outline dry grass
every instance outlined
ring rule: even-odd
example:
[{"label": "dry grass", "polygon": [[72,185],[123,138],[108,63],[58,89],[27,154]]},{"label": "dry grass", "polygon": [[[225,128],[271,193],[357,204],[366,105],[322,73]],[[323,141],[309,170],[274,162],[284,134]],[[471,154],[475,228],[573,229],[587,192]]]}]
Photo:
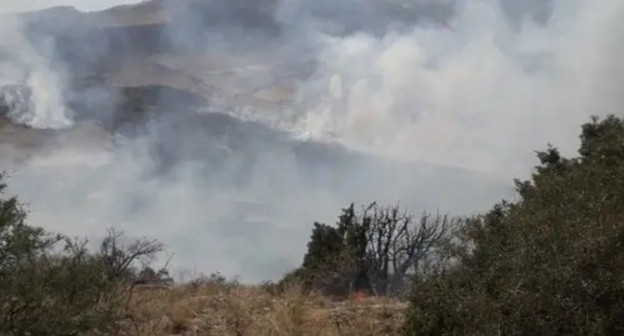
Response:
[{"label": "dry grass", "polygon": [[279,294],[272,294],[260,287],[207,283],[194,286],[178,286],[170,288],[137,288],[130,303],[131,309],[126,324],[125,335],[147,336],[158,335],[238,335],[270,336],[315,335],[327,336],[350,335],[397,335],[403,320],[403,314],[406,307],[403,303],[386,299],[372,298],[360,300],[334,301],[316,294],[306,294],[298,287],[294,286]]}]

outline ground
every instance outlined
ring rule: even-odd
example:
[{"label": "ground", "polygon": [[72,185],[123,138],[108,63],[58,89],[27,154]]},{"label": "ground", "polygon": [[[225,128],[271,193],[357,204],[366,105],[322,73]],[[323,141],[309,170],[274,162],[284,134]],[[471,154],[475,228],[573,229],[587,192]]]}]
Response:
[{"label": "ground", "polygon": [[328,336],[349,335],[398,335],[406,307],[405,303],[385,298],[363,297],[357,296],[344,300],[331,299],[317,294],[306,294],[298,287],[290,288],[279,294],[260,286],[246,286],[208,283],[208,284],[167,287],[143,287],[135,289],[130,305],[130,312],[125,325],[126,335],[287,335],[324,335]]}]

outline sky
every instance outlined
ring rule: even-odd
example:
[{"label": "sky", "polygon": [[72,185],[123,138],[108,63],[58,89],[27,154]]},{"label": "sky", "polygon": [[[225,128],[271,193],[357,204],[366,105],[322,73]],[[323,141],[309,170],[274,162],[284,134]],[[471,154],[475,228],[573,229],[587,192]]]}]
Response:
[{"label": "sky", "polygon": [[0,13],[29,11],[42,9],[57,6],[72,6],[82,11],[96,11],[124,4],[138,3],[142,0],[3,0],[0,5]]}]

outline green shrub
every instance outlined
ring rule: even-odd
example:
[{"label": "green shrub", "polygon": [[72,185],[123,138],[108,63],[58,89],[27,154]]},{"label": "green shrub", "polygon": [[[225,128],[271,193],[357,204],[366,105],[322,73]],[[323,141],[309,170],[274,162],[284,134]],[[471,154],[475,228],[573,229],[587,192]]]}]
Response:
[{"label": "green shrub", "polygon": [[485,216],[466,220],[448,250],[453,262],[432,276],[415,283],[412,301],[405,327],[405,335],[606,335],[623,334],[624,328],[624,122],[612,116],[602,121],[595,120],[583,126],[582,141],[579,158],[564,159],[554,147],[537,154],[541,162],[530,181],[516,181],[519,200],[513,203],[501,203]]},{"label": "green shrub", "polygon": [[416,221],[414,216],[403,211],[398,206],[382,207],[374,203],[358,211],[353,204],[343,209],[335,226],[315,222],[302,266],[284,277],[278,287],[286,287],[294,282],[303,284],[304,288],[318,290],[330,295],[345,296],[357,291],[367,291],[381,295],[399,295],[403,293],[403,285],[409,276],[419,276],[426,272],[428,265],[435,259],[441,245],[446,239],[448,230],[452,221],[448,217],[439,215],[433,216],[425,213]]},{"label": "green shrub", "polygon": [[[119,326],[124,317],[124,306],[129,293],[128,289],[134,278],[136,261],[147,260],[163,248],[155,241],[144,239],[124,244],[122,234],[111,231],[102,244],[100,251],[93,253],[86,248],[86,243],[68,239],[60,235],[53,235],[25,223],[26,213],[16,198],[0,199],[0,335],[63,335],[112,334]],[[0,192],[4,191],[6,185],[0,184]]]}]

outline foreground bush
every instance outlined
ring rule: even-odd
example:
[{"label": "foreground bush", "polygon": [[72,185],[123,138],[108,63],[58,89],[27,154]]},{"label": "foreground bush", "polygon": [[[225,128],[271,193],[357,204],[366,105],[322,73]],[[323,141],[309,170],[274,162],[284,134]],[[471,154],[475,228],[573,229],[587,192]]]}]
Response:
[{"label": "foreground bush", "polygon": [[436,275],[416,283],[405,331],[407,335],[608,335],[623,334],[624,328],[624,122],[613,116],[601,121],[596,120],[583,126],[582,143],[577,159],[564,159],[554,147],[538,154],[541,164],[536,169],[531,181],[516,182],[519,198],[518,202],[498,204],[487,216],[466,221],[449,250],[450,265]]},{"label": "foreground bush", "polygon": [[[74,241],[60,235],[52,235],[39,228],[31,227],[25,223],[26,214],[16,198],[0,199],[0,335],[59,335],[110,334],[117,330],[119,321],[123,320],[124,306],[127,296],[127,286],[134,280],[134,263],[140,260],[147,260],[163,248],[156,242],[144,239],[125,245],[121,234],[112,231],[102,243],[100,251],[92,253],[87,250],[86,243]],[[0,184],[0,192],[4,191],[6,185]]]},{"label": "foreground bush", "polygon": [[315,222],[302,266],[298,269],[286,275],[280,285],[301,282],[308,288],[318,290],[330,295],[344,296],[357,292],[367,292],[378,295],[401,295],[408,278],[425,274],[432,263],[437,263],[437,255],[441,244],[445,242],[453,220],[446,216],[424,213],[419,219],[396,206],[382,207],[374,203],[357,211],[353,204],[343,210],[335,226]]}]

